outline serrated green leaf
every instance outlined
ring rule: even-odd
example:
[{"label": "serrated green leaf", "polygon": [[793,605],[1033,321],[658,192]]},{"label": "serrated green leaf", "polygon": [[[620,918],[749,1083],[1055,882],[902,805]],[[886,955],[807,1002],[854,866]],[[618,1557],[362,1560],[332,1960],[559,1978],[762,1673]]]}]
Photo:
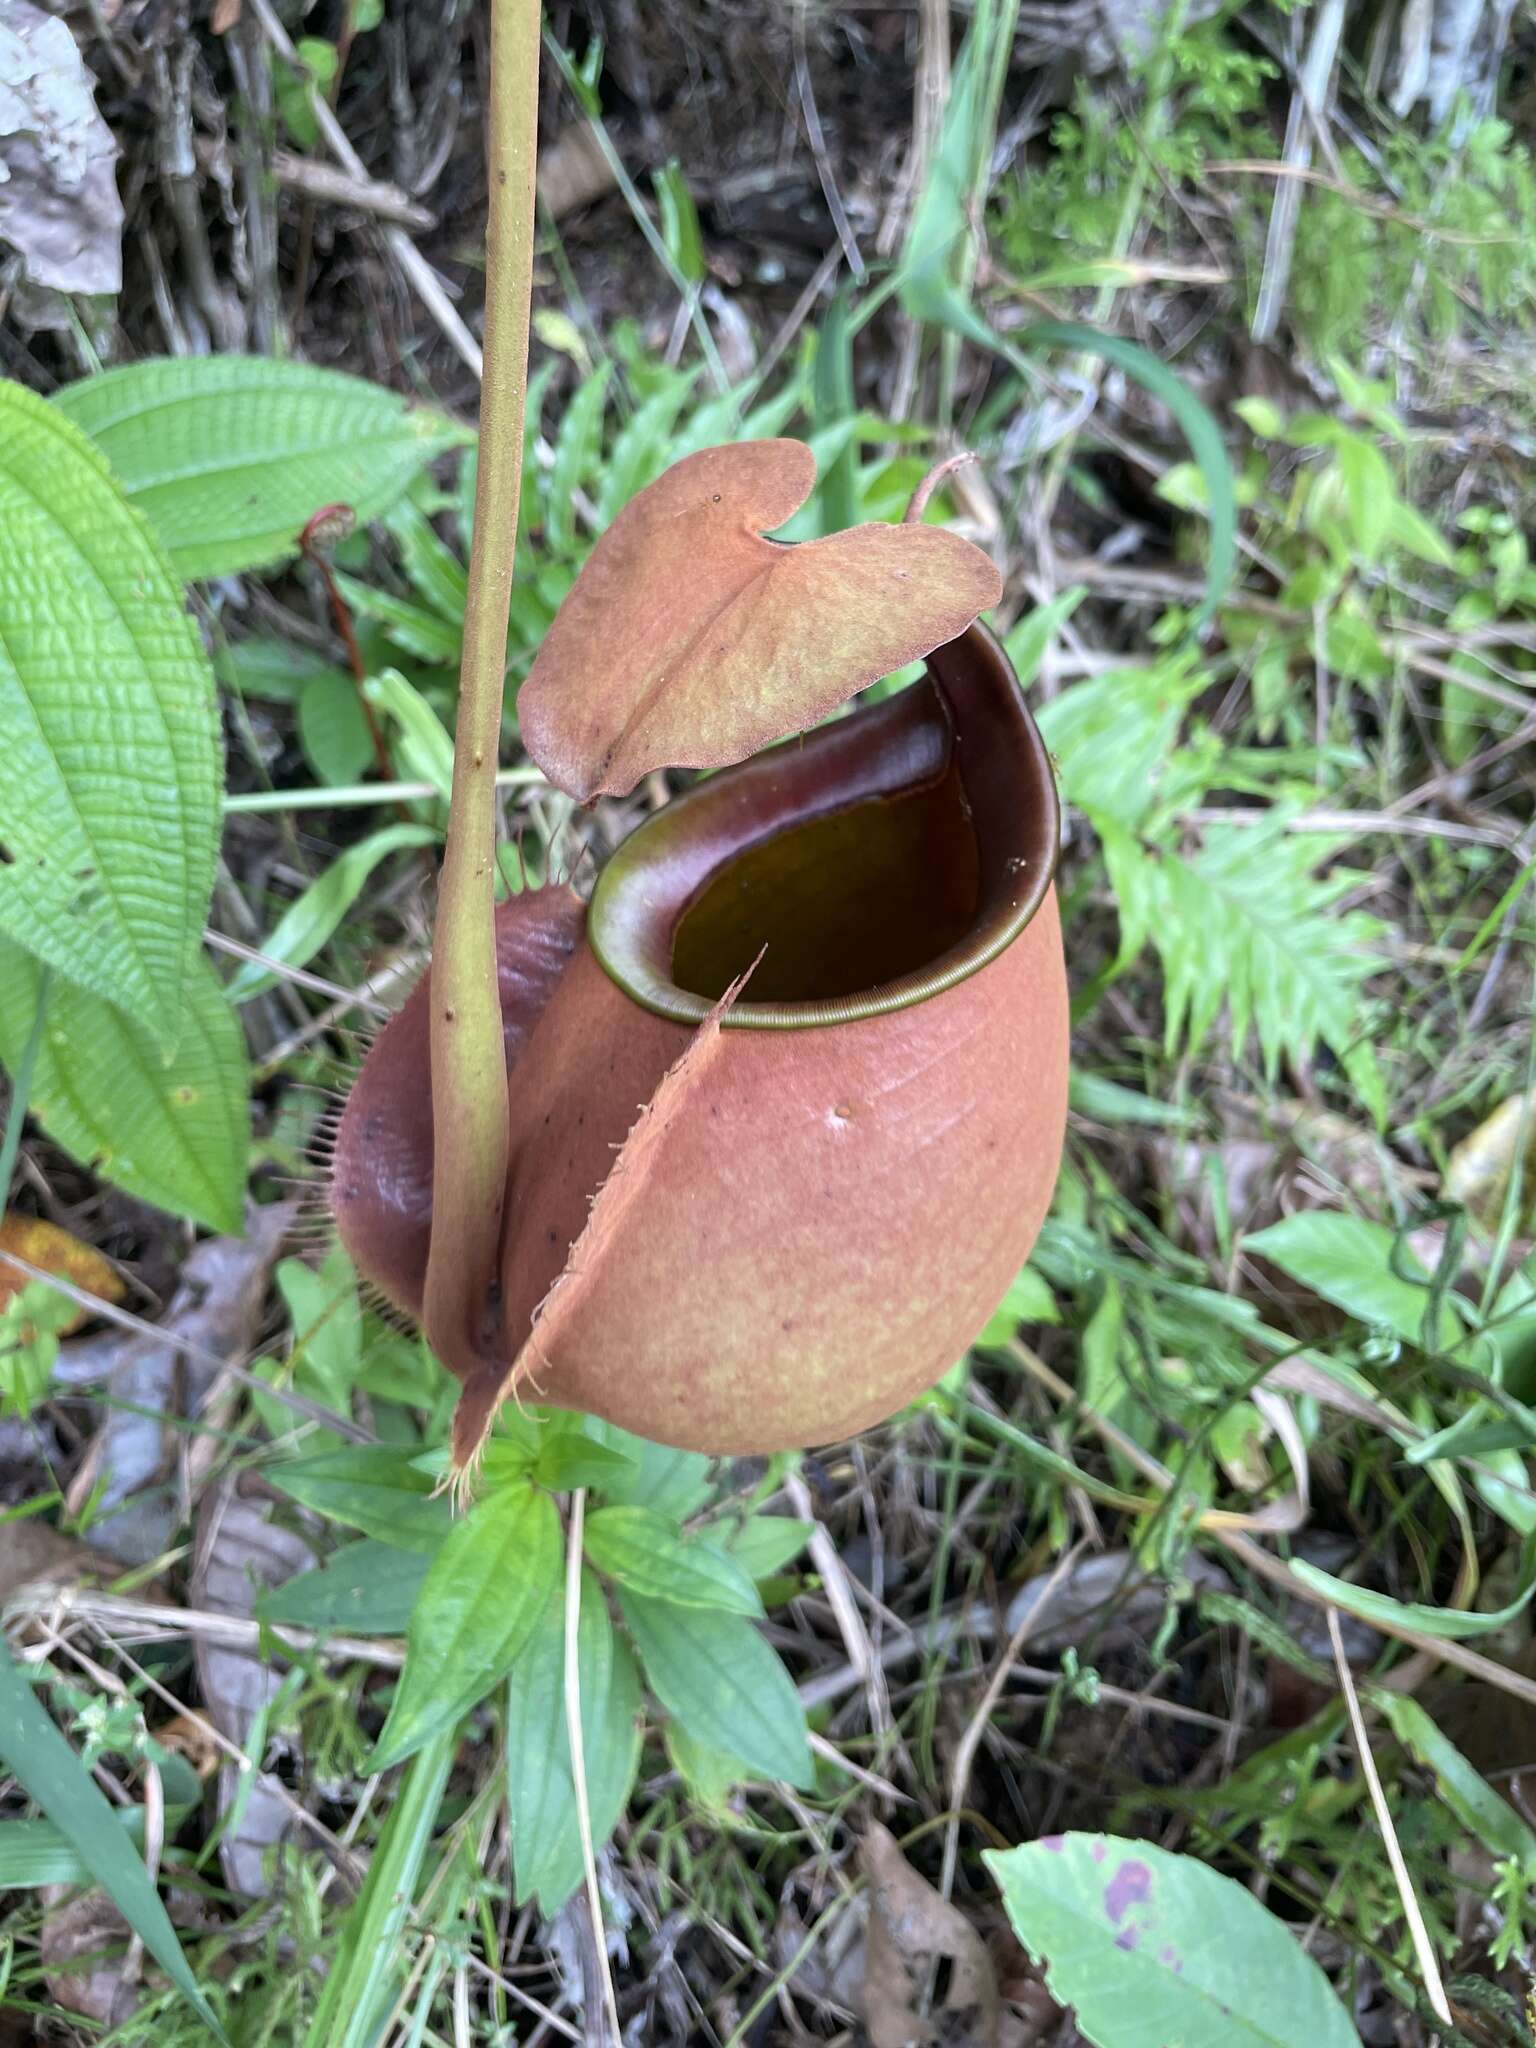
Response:
[{"label": "serrated green leaf", "polygon": [[500,1487],[452,1525],[421,1587],[408,1630],[406,1662],[370,1767],[378,1771],[399,1762],[475,1705],[510,1671],[561,1577],[561,1527],[553,1500],[524,1480]]},{"label": "serrated green leaf", "polygon": [[300,745],[311,769],[322,784],[335,787],[353,783],[375,762],[375,752],[368,723],[352,678],[328,670],[310,678],[298,697],[298,726]]},{"label": "serrated green leaf", "polygon": [[1332,906],[1359,879],[1350,871],[1316,872],[1340,843],[1285,831],[1282,816],[1252,827],[1210,826],[1199,851],[1188,858],[1168,850],[1151,855],[1109,818],[1100,833],[1121,920],[1123,965],[1151,937],[1162,959],[1165,981],[1165,1034],[1168,1048],[1198,1051],[1210,1035],[1225,1003],[1235,1050],[1255,1034],[1270,1072],[1284,1052],[1305,1061],[1321,1039],[1347,1065],[1351,1080],[1380,1120],[1385,1108],[1379,1071],[1361,1033],[1361,984],[1377,967],[1378,922],[1358,910],[1339,915]]},{"label": "serrated green leaf", "polygon": [[[546,1918],[555,1914],[581,1883],[583,1865],[564,1699],[564,1590],[555,1588],[509,1678],[506,1735],[507,1779],[517,1903],[536,1897]],[[637,1670],[628,1643],[614,1632],[598,1581],[584,1570],[578,1626],[578,1653],[582,1736],[589,1821],[594,1848],[602,1848],[626,1806],[639,1761],[641,1696]]]},{"label": "serrated green leaf", "polygon": [[[351,908],[377,864],[392,853],[433,843],[438,836],[432,827],[401,823],[383,828],[351,846],[289,906],[259,949],[267,959],[295,967],[304,967],[324,945]],[[275,984],[279,976],[255,962],[246,962],[229,986],[230,1000],[241,1004]]]},{"label": "serrated green leaf", "polygon": [[740,1759],[749,1772],[808,1790],[815,1782],[803,1708],[784,1666],[750,1620],[720,1611],[678,1606],[619,1587],[620,1610],[638,1649],[648,1682],[661,1704],[701,1744]]},{"label": "serrated green leaf", "polygon": [[1108,818],[1128,828],[1137,825],[1157,799],[1159,781],[1173,751],[1185,708],[1203,686],[1203,676],[1187,662],[1172,660],[1150,667],[1114,671],[1076,683],[1040,709],[1037,723],[1059,769],[1063,796],[1097,821]]},{"label": "serrated green leaf", "polygon": [[[179,1044],[168,1066],[152,1033],[141,1022],[90,992],[56,978],[52,980],[29,1106],[56,1142],[93,1171],[146,1202],[225,1232],[239,1232],[249,1147],[248,1068],[242,1031],[209,965],[199,958],[178,992]],[[0,938],[0,1064],[14,1068],[36,1012],[41,974],[36,962],[11,942]]]},{"label": "serrated green leaf", "polygon": [[298,1575],[258,1598],[256,1616],[265,1623],[335,1631],[346,1634],[403,1634],[430,1563],[429,1555],[365,1537],[345,1546],[318,1568]]},{"label": "serrated green leaf", "polygon": [[162,1050],[174,1049],[181,1022],[181,992],[196,954],[215,869],[221,776],[214,680],[175,574],[149,529],[121,493],[99,451],[52,406],[14,384],[0,382],[0,521],[5,563],[0,596],[0,929],[68,979],[135,1014]]},{"label": "serrated green leaf", "polygon": [[1046,1964],[1048,1988],[1061,2004],[1072,2007],[1080,2032],[1102,2048],[1309,2048],[1359,2048],[1356,2032],[1325,1976],[1291,1932],[1245,1888],[1196,1861],[1142,1842],[1100,1834],[1051,1835],[1006,1852],[984,1851],[983,1858],[1001,1889],[1015,1932],[1035,1960]]},{"label": "serrated green leaf", "polygon": [[363,380],[289,360],[222,355],[147,360],[71,384],[51,401],[102,449],[132,502],[149,518],[183,578],[211,578],[274,565],[296,555],[302,530],[314,514],[333,503],[347,504],[365,522],[385,512],[432,456],[472,438],[446,416]]},{"label": "serrated green leaf", "polygon": [[675,1604],[759,1617],[764,1610],[750,1576],[731,1554],[700,1538],[684,1538],[672,1521],[648,1508],[622,1505],[600,1508],[586,1518],[584,1551],[595,1567],[627,1589]]},{"label": "serrated green leaf", "polygon": [[386,1446],[348,1445],[264,1467],[264,1476],[300,1504],[396,1547],[433,1554],[440,1548],[454,1522],[447,1496],[433,1494],[433,1480],[407,1463],[407,1453]]},{"label": "serrated green leaf", "polygon": [[90,1875],[101,1887],[217,2040],[226,2038],[199,1988],[141,1856],[82,1761],[69,1746],[0,1642],[0,1761],[70,1842]]},{"label": "serrated green leaf", "polygon": [[[1396,1233],[1381,1224],[1347,1213],[1301,1210],[1243,1239],[1244,1251],[1261,1255],[1294,1279],[1365,1324],[1391,1329],[1411,1345],[1426,1342],[1426,1321],[1434,1305],[1430,1275]],[[1441,1302],[1438,1331],[1428,1332],[1429,1347],[1449,1348],[1461,1333],[1453,1295]]]}]

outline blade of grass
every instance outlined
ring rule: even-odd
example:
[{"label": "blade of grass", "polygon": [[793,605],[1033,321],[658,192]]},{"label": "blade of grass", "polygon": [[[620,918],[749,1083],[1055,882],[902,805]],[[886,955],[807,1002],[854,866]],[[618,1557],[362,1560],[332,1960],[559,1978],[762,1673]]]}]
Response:
[{"label": "blade of grass", "polygon": [[0,1643],[0,1762],[74,1847],[83,1866],[110,1897],[130,1927],[218,2041],[228,2041],[196,1981],[147,1868],[121,1822],[84,1765],[52,1721],[7,1650]]},{"label": "blade of grass", "polygon": [[1213,613],[1230,580],[1236,559],[1236,499],[1232,467],[1217,424],[1206,407],[1170,368],[1128,338],[1065,321],[1042,321],[1022,330],[1015,339],[1004,339],[970,301],[963,274],[956,280],[956,253],[968,247],[973,140],[984,117],[991,76],[991,51],[981,12],[956,65],[943,135],[896,274],[900,301],[907,312],[1002,358],[1028,382],[1034,374],[1026,352],[1031,347],[1063,347],[1095,354],[1117,366],[1168,408],[1184,435],[1205,481],[1211,535],[1206,595],[1191,628],[1197,633]]},{"label": "blade of grass", "polygon": [[306,2048],[366,2048],[403,1973],[402,1934],[412,1905],[424,1855],[431,1838],[457,1746],[457,1725],[434,1736],[413,1758],[400,1795],[390,1813],[369,1864],[367,1877],[348,1917],[337,1958],[306,2037]]}]

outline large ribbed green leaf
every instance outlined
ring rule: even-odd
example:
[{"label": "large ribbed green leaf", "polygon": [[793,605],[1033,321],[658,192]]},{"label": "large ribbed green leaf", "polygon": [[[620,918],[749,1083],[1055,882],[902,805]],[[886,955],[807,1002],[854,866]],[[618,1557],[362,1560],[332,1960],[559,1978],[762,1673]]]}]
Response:
[{"label": "large ribbed green leaf", "polygon": [[474,437],[443,414],[363,380],[299,363],[252,356],[150,359],[67,386],[53,401],[104,450],[130,498],[152,521],[183,578],[209,578],[270,565],[293,556],[306,523],[326,505],[345,503],[364,521],[384,512],[432,455]]},{"label": "large ribbed green leaf", "polygon": [[[175,995],[181,1029],[175,1055],[168,1065],[147,1026],[92,993],[54,978],[49,988],[44,1031],[28,1105],[57,1143],[101,1175],[141,1199],[223,1231],[239,1231],[249,1144],[247,1059],[240,1027],[211,968],[199,957]],[[13,1069],[35,1017],[41,978],[39,967],[20,947],[0,938],[0,1064]]]},{"label": "large ribbed green leaf", "polygon": [[0,839],[0,929],[75,983],[131,1010],[161,1049],[169,1053],[180,1030],[179,998],[196,950],[213,878],[219,820],[220,770],[214,682],[179,582],[148,527],[119,491],[100,452],[52,406],[12,383],[0,383]]}]

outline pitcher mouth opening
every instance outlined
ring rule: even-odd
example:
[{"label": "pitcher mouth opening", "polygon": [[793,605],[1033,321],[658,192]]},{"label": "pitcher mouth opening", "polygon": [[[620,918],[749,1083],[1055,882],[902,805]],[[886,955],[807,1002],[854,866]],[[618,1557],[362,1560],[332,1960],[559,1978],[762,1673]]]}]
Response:
[{"label": "pitcher mouth opening", "polygon": [[907,690],[713,776],[674,800],[634,832],[606,865],[593,896],[587,934],[608,976],[648,1010],[682,1023],[699,1023],[733,980],[752,968],[746,995],[724,1015],[725,1028],[792,1029],[872,1018],[922,1001],[958,983],[993,959],[1024,929],[1050,887],[1059,843],[1059,808],[1050,762],[1006,656],[990,630],[978,624],[927,657],[927,676]]}]

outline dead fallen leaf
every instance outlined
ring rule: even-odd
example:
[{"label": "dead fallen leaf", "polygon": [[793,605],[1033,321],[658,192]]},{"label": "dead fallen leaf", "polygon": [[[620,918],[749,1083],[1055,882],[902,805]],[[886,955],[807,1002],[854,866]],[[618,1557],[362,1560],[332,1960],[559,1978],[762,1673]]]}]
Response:
[{"label": "dead fallen leaf", "polygon": [[625,507],[600,538],[551,626],[518,697],[518,716],[526,748],[551,780],[583,802],[601,794],[624,795],[654,769],[669,766],[718,767],[745,759],[772,741],[814,725],[857,691],[958,635],[1001,594],[997,568],[974,544],[938,526],[869,524],[791,547],[764,538],[799,509],[815,483],[815,457],[803,442],[768,440],[700,451],[676,463]]},{"label": "dead fallen leaf", "polygon": [[1472,1219],[1486,1228],[1497,1227],[1518,1157],[1528,1178],[1536,1166],[1536,1090],[1507,1098],[1450,1152],[1442,1188],[1447,1199],[1464,1205]]},{"label": "dead fallen leaf", "polygon": [[23,1587],[62,1587],[93,1583],[109,1583],[121,1574],[120,1562],[66,1535],[34,1516],[9,1523],[0,1550],[0,1605],[8,1601]]},{"label": "dead fallen leaf", "polygon": [[[0,1218],[0,1251],[11,1253],[108,1303],[118,1303],[125,1292],[122,1280],[111,1264],[99,1253],[51,1222],[12,1211]],[[31,1277],[19,1268],[0,1259],[0,1312],[29,1285]],[[56,1334],[68,1335],[89,1319],[89,1311],[82,1306]]]},{"label": "dead fallen leaf", "polygon": [[204,1782],[210,1779],[218,1768],[224,1754],[215,1738],[215,1731],[205,1717],[193,1712],[185,1712],[154,1728],[154,1738],[160,1746],[181,1756]]},{"label": "dead fallen leaf", "polygon": [[539,199],[557,222],[597,199],[616,186],[616,174],[588,122],[582,121],[563,129],[550,146],[540,150],[537,178]]},{"label": "dead fallen leaf", "polygon": [[[999,2003],[994,1971],[983,1941],[962,1914],[909,1867],[892,1835],[876,1821],[867,1825],[859,1855],[870,1895],[864,2004],[870,2048],[914,2048],[914,2044],[942,2041],[949,2048],[999,2048]],[[920,2011],[930,1969],[945,1960],[950,1964],[949,1982],[941,2003],[942,2030]]]},{"label": "dead fallen leaf", "polygon": [[[124,1562],[141,1564],[164,1551],[183,1512],[174,1482],[175,1460],[186,1448],[185,1432],[158,1419],[194,1412],[218,1370],[213,1360],[237,1360],[248,1354],[259,1330],[271,1266],[294,1216],[291,1204],[252,1210],[247,1237],[204,1239],[188,1256],[163,1326],[172,1343],[125,1333],[114,1348],[93,1347],[92,1367],[106,1379],[109,1405],[97,1440],[71,1491],[72,1505],[101,1483],[100,1514],[92,1528],[93,1542]],[[66,1368],[73,1346],[60,1355]]]},{"label": "dead fallen leaf", "polygon": [[[240,1481],[218,1487],[204,1506],[192,1579],[194,1600],[203,1610],[249,1618],[261,1593],[314,1566],[317,1557],[305,1540],[271,1521],[272,1502],[255,1492],[242,1495]],[[203,1700],[218,1731],[243,1748],[255,1722],[279,1689],[279,1675],[261,1656],[213,1644],[200,1635],[195,1652]],[[274,1776],[260,1772],[250,1786],[237,1823],[220,1837],[220,1853],[225,1876],[232,1889],[249,1896],[264,1896],[270,1888],[266,1868],[268,1854],[293,1823],[294,1801]],[[220,1767],[217,1802],[222,1817],[243,1789],[243,1773],[232,1761]]]},{"label": "dead fallen leaf", "polygon": [[809,1921],[792,1893],[782,1897],[772,1936],[772,1961],[786,1976],[786,1988],[797,1998],[836,2009],[839,2013],[855,2014],[863,2009],[867,1961],[867,1929],[869,1910],[867,1897],[856,1895],[847,1901],[844,1909],[828,1917],[820,1932],[806,1945],[811,1924],[822,1918],[819,1911],[812,1912]]},{"label": "dead fallen leaf", "polygon": [[62,292],[85,295],[116,294],[121,288],[121,242],[124,214],[115,179],[117,149],[111,131],[95,107],[92,79],[67,24],[26,0],[0,0],[0,213],[0,238],[22,254],[31,283]]},{"label": "dead fallen leaf", "polygon": [[47,1907],[41,1928],[40,1953],[48,1991],[59,2006],[109,2027],[120,2025],[131,2015],[140,1998],[135,1974],[127,1968],[133,1956],[129,1926],[108,1897],[99,1891],[71,1894],[63,1887],[46,1887],[46,1895],[60,1902]]}]

